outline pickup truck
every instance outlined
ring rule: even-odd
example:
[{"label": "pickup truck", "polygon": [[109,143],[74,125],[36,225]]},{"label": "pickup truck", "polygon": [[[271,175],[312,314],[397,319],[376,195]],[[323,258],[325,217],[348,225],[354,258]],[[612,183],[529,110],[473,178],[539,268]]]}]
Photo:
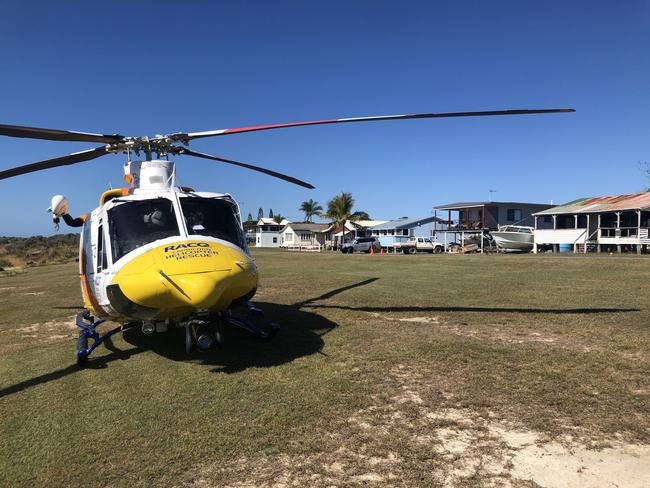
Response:
[{"label": "pickup truck", "polygon": [[420,237],[412,237],[407,241],[394,243],[394,247],[396,252],[400,251],[406,254],[414,254],[418,252],[441,253],[444,251],[444,245],[430,238]]}]

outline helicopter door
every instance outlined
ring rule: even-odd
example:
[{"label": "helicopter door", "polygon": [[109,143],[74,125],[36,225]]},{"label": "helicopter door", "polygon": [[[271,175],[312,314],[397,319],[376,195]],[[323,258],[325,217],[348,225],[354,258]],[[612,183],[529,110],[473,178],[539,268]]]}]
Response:
[{"label": "helicopter door", "polygon": [[94,284],[94,291],[99,303],[103,305],[107,304],[107,299],[105,291],[105,284],[108,274],[109,263],[108,262],[103,222],[99,220],[97,225],[93,248],[93,262],[94,266],[92,280]]}]

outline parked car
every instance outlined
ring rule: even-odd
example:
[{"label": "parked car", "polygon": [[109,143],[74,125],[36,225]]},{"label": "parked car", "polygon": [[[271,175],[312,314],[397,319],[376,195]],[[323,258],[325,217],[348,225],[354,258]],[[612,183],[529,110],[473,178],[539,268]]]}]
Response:
[{"label": "parked car", "polygon": [[444,251],[444,245],[430,238],[422,237],[411,237],[408,241],[395,243],[394,247],[396,252],[401,251],[406,254],[414,254],[418,252],[441,253]]},{"label": "parked car", "polygon": [[364,237],[362,238],[357,238],[350,242],[346,242],[342,245],[341,250],[342,253],[365,252],[370,252],[371,248],[376,252],[379,252],[381,248],[381,245],[377,237]]}]

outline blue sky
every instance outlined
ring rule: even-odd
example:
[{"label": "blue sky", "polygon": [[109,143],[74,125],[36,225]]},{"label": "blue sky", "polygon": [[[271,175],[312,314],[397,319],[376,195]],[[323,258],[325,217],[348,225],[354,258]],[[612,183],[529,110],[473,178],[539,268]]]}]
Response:
[{"label": "blue sky", "polygon": [[[242,169],[185,157],[176,158],[181,183],[201,190],[228,192],[240,201],[244,215],[261,207],[300,220],[299,204],[310,197],[322,203],[340,191],[352,191],[358,208],[379,219],[429,215],[433,205],[465,200],[563,202],[582,196],[642,191],[647,184],[637,162],[650,160],[650,55],[650,2],[633,2],[403,2],[371,1],[149,2],[3,2],[0,20],[0,119],[2,123],[132,135],[201,130],[314,119],[401,113],[553,107],[576,107],[576,114],[493,118],[398,121],[289,129],[194,141],[193,149],[265,166],[313,183],[317,190],[308,190]],[[97,160],[0,181],[0,235],[53,234],[53,229],[46,211],[52,194],[66,194],[73,214],[91,211],[104,188],[121,186],[123,156],[112,155]],[[89,148],[92,144],[24,140],[0,137],[0,169]]]}]

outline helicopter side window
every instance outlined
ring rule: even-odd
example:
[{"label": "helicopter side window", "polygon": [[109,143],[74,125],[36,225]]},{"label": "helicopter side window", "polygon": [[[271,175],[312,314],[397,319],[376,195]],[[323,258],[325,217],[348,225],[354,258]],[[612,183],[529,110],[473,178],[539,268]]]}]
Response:
[{"label": "helicopter side window", "polygon": [[222,239],[245,249],[245,239],[233,207],[229,202],[221,199],[201,198],[186,197],[180,199],[181,206],[187,229],[189,235],[197,235],[208,236]]},{"label": "helicopter side window", "polygon": [[163,197],[149,200],[124,202],[108,211],[113,262],[115,262],[128,253],[142,246],[157,240],[179,235],[179,231],[172,201]]},{"label": "helicopter side window", "polygon": [[83,225],[82,235],[81,240],[81,271],[83,275],[87,275],[89,271],[92,271],[93,267],[93,260],[91,242],[91,223],[88,219]]},{"label": "helicopter side window", "polygon": [[106,269],[107,265],[106,251],[104,243],[103,225],[99,225],[98,229],[97,246],[97,269],[96,267],[98,273]]}]

